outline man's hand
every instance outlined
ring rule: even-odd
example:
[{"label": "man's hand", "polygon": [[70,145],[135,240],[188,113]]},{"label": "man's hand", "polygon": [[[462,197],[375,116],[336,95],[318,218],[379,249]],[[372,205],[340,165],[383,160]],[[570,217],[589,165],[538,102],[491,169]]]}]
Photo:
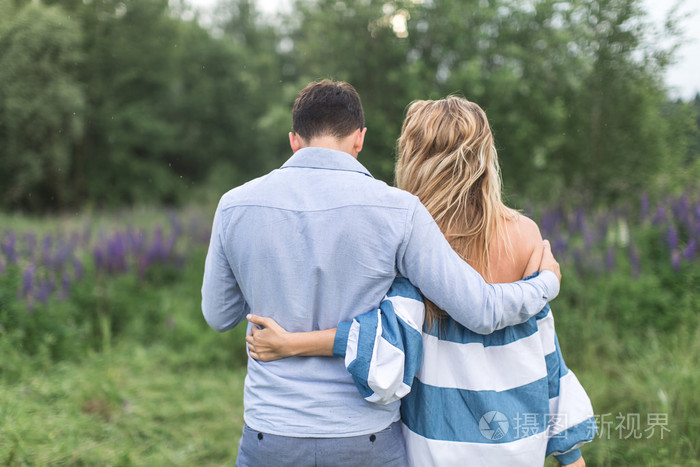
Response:
[{"label": "man's hand", "polygon": [[570,464],[568,464],[565,466],[563,467],[585,467],[586,465],[582,455],[578,460]]},{"label": "man's hand", "polygon": [[246,336],[250,356],[255,359],[264,362],[276,360],[287,357],[292,355],[290,347],[290,342],[292,335],[271,318],[266,318],[251,314],[247,316],[248,321],[254,324],[251,330],[251,333]]},{"label": "man's hand", "polygon": [[561,281],[561,276],[560,267],[558,263],[555,259],[552,253],[550,244],[548,240],[543,240],[544,246],[542,254],[542,258],[539,267],[539,271],[548,270],[554,273],[557,277],[560,283]]}]

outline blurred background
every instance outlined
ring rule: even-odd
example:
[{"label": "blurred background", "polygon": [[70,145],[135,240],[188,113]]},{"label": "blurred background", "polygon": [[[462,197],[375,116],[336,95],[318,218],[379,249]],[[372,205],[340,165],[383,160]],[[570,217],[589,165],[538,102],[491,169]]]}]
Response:
[{"label": "blurred background", "polygon": [[552,245],[565,273],[561,296],[553,304],[564,356],[590,394],[599,422],[599,436],[583,450],[588,465],[700,465],[700,319],[700,59],[698,3],[654,0],[297,0],[293,1],[211,0],[0,0],[0,465],[220,465],[234,462],[242,421],[242,385],[245,374],[244,328],[220,335],[206,327],[199,309],[201,278],[214,208],[223,192],[280,166],[290,155],[287,134],[291,126],[291,106],[298,91],[310,81],[327,78],[352,82],[362,97],[369,132],[359,160],[379,179],[393,183],[394,149],[406,107],[413,100],[460,94],[484,107],[496,137],[507,202],[535,219]]}]

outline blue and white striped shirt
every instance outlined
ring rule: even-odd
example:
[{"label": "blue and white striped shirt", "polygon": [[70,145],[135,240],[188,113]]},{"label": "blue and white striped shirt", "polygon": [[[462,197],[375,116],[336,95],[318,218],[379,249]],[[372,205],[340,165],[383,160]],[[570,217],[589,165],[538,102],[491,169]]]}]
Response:
[{"label": "blue and white striped shirt", "polygon": [[345,358],[345,364],[361,394],[368,401],[385,404],[402,398],[401,413],[409,463],[416,466],[447,465],[494,466],[506,465],[527,466],[542,465],[546,455],[554,455],[564,466],[580,458],[580,445],[593,439],[597,429],[590,400],[574,374],[566,366],[560,350],[549,305],[525,323],[502,329],[487,335],[476,334],[449,318],[427,329],[423,328],[424,307],[419,293],[405,278],[397,278],[378,310],[366,313],[338,326],[333,354]]}]

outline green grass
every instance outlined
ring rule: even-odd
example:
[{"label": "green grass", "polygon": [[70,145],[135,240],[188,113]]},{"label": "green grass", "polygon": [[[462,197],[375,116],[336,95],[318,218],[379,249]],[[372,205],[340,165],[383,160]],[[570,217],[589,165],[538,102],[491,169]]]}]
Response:
[{"label": "green grass", "polygon": [[[200,313],[200,291],[205,250],[202,244],[188,249],[191,255],[182,269],[164,267],[139,278],[135,273],[119,276],[90,275],[91,266],[86,264],[86,279],[77,285],[69,301],[54,301],[30,314],[16,296],[20,271],[0,277],[0,466],[59,465],[73,466],[232,465],[242,427],[242,390],[245,373],[244,326],[221,335],[208,328]],[[552,304],[563,355],[588,392],[596,414],[613,423],[582,450],[588,466],[700,466],[700,289],[700,265],[693,263],[677,274],[662,266],[633,280],[625,270],[582,278],[565,266],[561,296]],[[84,214],[75,219],[36,219],[0,215],[0,221],[10,220],[15,231],[55,232],[61,229],[70,231],[91,222],[94,228],[121,228],[125,225],[152,226],[157,222],[167,222],[166,212],[146,209],[93,219]],[[667,414],[663,440],[658,429],[651,437],[647,431],[649,414]],[[638,439],[632,433],[629,418],[639,414]],[[619,432],[620,417],[626,417]],[[546,465],[557,465],[551,458]]]},{"label": "green grass", "polygon": [[242,391],[245,369],[219,366],[183,368],[172,355],[173,349],[160,346],[146,348],[127,343],[113,349],[109,354],[91,354],[79,362],[62,362],[45,372],[36,372],[16,383],[0,385],[0,465],[229,465],[234,462],[242,426]]}]

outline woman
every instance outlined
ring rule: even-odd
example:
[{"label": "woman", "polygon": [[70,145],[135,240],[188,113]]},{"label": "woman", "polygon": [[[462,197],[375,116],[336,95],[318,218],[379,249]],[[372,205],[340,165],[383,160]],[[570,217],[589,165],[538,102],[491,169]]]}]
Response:
[{"label": "woman", "polygon": [[[372,402],[385,403],[402,397],[401,413],[408,457],[411,465],[542,465],[546,455],[553,454],[564,465],[584,466],[578,446],[593,439],[596,430],[590,402],[575,376],[565,366],[554,331],[553,318],[548,306],[527,322],[482,336],[463,327],[426,299],[422,339],[415,339],[415,310],[404,314],[402,308],[414,306],[419,297],[405,279],[397,280],[378,310],[361,315],[350,323],[341,323],[335,332],[288,333],[272,320],[251,315],[248,319],[264,328],[255,328],[247,339],[251,357],[264,361],[296,355],[342,355],[363,397]],[[418,196],[434,218],[454,250],[490,283],[513,282],[536,272],[542,240],[537,224],[502,203],[499,167],[491,131],[483,109],[465,99],[453,96],[437,101],[416,101],[409,107],[398,143],[397,186]]]}]

